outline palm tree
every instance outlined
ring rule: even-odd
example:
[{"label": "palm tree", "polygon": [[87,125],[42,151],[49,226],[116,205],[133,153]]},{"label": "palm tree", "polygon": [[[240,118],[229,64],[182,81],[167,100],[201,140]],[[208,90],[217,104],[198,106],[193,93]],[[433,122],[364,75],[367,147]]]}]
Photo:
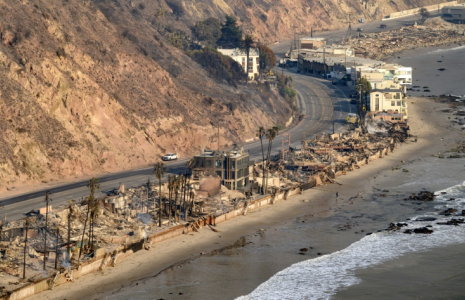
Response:
[{"label": "palm tree", "polygon": [[169,204],[168,211],[168,226],[170,226],[171,222],[172,204],[172,198],[174,182],[172,181],[174,181],[171,175],[169,175],[168,178],[168,206]]},{"label": "palm tree", "polygon": [[[187,192],[187,189],[190,185],[190,176],[192,175],[192,171],[195,166],[195,161],[192,157],[187,163],[187,168],[189,171],[186,177],[187,181],[187,187],[186,186],[187,196],[191,195],[190,194],[188,190]],[[186,215],[187,217],[187,213],[186,211]],[[190,205],[189,203],[188,205]],[[191,213],[192,215],[192,212]]]},{"label": "palm tree", "polygon": [[247,59],[246,62],[246,75],[247,73],[246,81],[248,84],[248,78],[249,78],[248,74],[249,56],[251,47],[252,49],[255,45],[255,41],[254,38],[250,35],[247,34],[242,40],[240,46],[240,48],[241,50],[246,52]]},{"label": "palm tree", "polygon": [[92,204],[90,216],[91,231],[90,240],[91,240],[90,245],[90,249],[94,250],[94,240],[95,236],[94,231],[95,226],[94,225],[99,215],[100,209],[99,203],[98,201],[94,201]]},{"label": "palm tree", "polygon": [[179,218],[177,207],[177,204],[179,192],[179,189],[181,185],[181,175],[177,176],[174,176],[174,184],[175,200],[174,202],[175,208],[174,207],[175,213],[175,219],[177,223]]},{"label": "palm tree", "polygon": [[263,172],[262,181],[262,195],[264,195],[265,176],[265,158],[263,144],[263,138],[265,137],[266,133],[264,127],[260,126],[257,132],[257,136],[260,140],[261,144],[262,156],[263,160],[262,161]]},{"label": "palm tree", "polygon": [[153,173],[155,174],[159,181],[159,211],[158,216],[159,222],[159,226],[160,228],[162,224],[161,217],[161,180],[165,173],[166,173],[167,169],[163,162],[156,162],[158,163],[154,164],[154,168],[152,172]]},{"label": "palm tree", "polygon": [[68,223],[67,244],[67,257],[66,261],[70,262],[70,242],[71,226],[71,222],[74,217],[75,217],[74,204],[74,200],[70,200],[68,204],[68,217],[67,215]]},{"label": "palm tree", "polygon": [[47,248],[47,240],[48,222],[48,218],[49,202],[52,200],[48,198],[50,193],[51,192],[47,191],[45,193],[46,212],[45,230],[44,233],[44,255],[43,270],[47,269],[46,268],[46,264]]},{"label": "palm tree", "polygon": [[268,178],[268,174],[270,163],[270,155],[272,147],[272,143],[273,141],[276,137],[279,131],[279,127],[275,125],[271,128],[267,130],[267,134],[266,135],[269,141],[268,147],[267,158],[266,176],[265,189],[266,191]]}]

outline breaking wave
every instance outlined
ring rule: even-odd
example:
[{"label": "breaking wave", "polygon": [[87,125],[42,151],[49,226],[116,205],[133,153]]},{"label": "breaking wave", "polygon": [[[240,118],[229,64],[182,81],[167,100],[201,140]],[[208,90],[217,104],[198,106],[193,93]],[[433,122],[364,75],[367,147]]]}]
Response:
[{"label": "breaking wave", "polygon": [[[465,242],[465,225],[455,226],[436,225],[436,222],[449,219],[452,217],[445,217],[436,212],[418,216],[409,221],[409,225],[403,228],[410,229],[432,225],[434,232],[430,234],[405,234],[399,231],[391,232],[385,231],[376,233],[366,236],[359,241],[340,251],[327,255],[295,264],[279,272],[256,288],[253,292],[246,296],[239,297],[238,300],[266,299],[330,299],[337,291],[359,283],[361,280],[355,276],[357,270],[377,265],[404,255],[408,253],[426,251],[435,247],[451,245]],[[442,211],[449,208],[461,209],[465,203],[465,182],[455,186],[436,192],[437,211]],[[421,217],[433,217],[438,219],[434,221],[414,221]]]},{"label": "breaking wave", "polygon": [[433,54],[445,52],[460,50],[465,49],[465,45],[463,46],[459,46],[447,49],[439,49],[427,52],[427,54]]}]

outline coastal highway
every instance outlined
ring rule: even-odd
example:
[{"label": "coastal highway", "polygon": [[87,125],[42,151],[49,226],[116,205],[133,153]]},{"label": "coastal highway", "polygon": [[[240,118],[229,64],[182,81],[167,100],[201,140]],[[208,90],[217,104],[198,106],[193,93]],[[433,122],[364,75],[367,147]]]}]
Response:
[{"label": "coastal highway", "polygon": [[[292,147],[299,145],[302,139],[311,137],[317,133],[329,133],[333,131],[333,124],[337,132],[344,126],[347,113],[355,110],[354,106],[350,105],[347,97],[348,89],[343,87],[334,86],[327,80],[317,78],[295,73],[290,70],[285,70],[284,73],[293,77],[293,84],[298,93],[297,99],[304,118],[297,126],[283,132],[290,134]],[[88,195],[87,180],[55,186],[45,189],[7,198],[0,198],[0,215],[7,215],[8,221],[22,218],[24,213],[44,207],[44,195],[46,190],[51,191],[52,206],[56,207],[65,204],[69,199],[78,200]],[[119,186],[119,183],[124,183],[126,187],[138,186],[150,179],[153,183],[157,179],[151,174],[152,166],[146,168],[110,174],[96,175],[100,180],[100,195]],[[411,16],[407,17],[386,21],[377,21],[367,24],[353,24],[353,30],[359,27],[364,28],[364,32],[372,32],[381,31],[379,24],[388,24],[388,30],[394,29],[417,20],[419,16]],[[250,152],[250,160],[260,160],[262,155],[259,140],[244,145],[244,149]],[[169,168],[168,173],[177,174],[184,169],[188,158],[177,161],[165,163]],[[335,31],[316,33],[315,36],[324,37],[335,40],[346,34],[347,28]],[[270,46],[278,54],[288,51],[290,41]],[[276,155],[281,147],[281,134],[274,140],[272,152]],[[265,139],[264,146],[268,143]]]},{"label": "coastal highway", "polygon": [[[349,100],[341,87],[334,86],[327,80],[313,78],[286,70],[284,74],[293,76],[293,84],[298,93],[297,99],[301,112],[304,116],[303,120],[294,127],[281,133],[289,133],[292,146],[300,145],[302,139],[311,137],[315,134],[324,132],[329,133],[333,131],[333,119],[336,132],[344,125],[347,112],[356,108],[349,104]],[[45,190],[51,191],[52,206],[56,207],[65,204],[69,199],[79,200],[89,194],[87,186],[88,180],[76,182],[52,187],[46,189],[12,197],[0,199],[1,215],[7,214],[7,220],[15,220],[23,217],[25,213],[45,206],[44,201]],[[121,182],[127,187],[138,186],[150,179],[151,182],[157,182],[156,178],[152,173],[152,166],[146,168],[105,175],[96,175],[100,180],[100,196],[108,191],[118,187]],[[243,145],[245,150],[249,151],[251,160],[262,160],[260,141],[256,141]],[[167,162],[168,174],[177,174],[184,169],[189,157],[178,161]],[[281,134],[274,140],[272,153],[276,155],[281,148]],[[266,139],[264,143],[265,151],[268,142]]]}]

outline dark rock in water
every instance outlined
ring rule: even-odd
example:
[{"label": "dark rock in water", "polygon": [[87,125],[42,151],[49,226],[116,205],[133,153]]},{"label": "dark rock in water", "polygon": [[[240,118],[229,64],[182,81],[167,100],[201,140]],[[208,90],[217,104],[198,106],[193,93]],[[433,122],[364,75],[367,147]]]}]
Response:
[{"label": "dark rock in water", "polygon": [[465,216],[465,210],[462,210],[462,211],[461,215],[464,216]]},{"label": "dark rock in water", "polygon": [[448,208],[448,209],[440,213],[440,215],[450,216],[451,215],[456,213],[457,211],[457,209],[452,208]]},{"label": "dark rock in water", "polygon": [[416,218],[415,221],[421,221],[419,222],[424,221],[434,221],[438,218],[430,217],[418,217],[420,218]]},{"label": "dark rock in water", "polygon": [[447,194],[447,192],[441,192],[441,194]]},{"label": "dark rock in water", "polygon": [[436,224],[441,225],[450,225],[459,226],[457,225],[461,224],[465,223],[465,219],[452,219],[445,222],[439,222]]},{"label": "dark rock in water", "polygon": [[447,70],[444,68],[441,68],[437,70],[442,71]]},{"label": "dark rock in water", "polygon": [[438,61],[436,62],[441,63],[443,61]]},{"label": "dark rock in water", "polygon": [[365,234],[368,235],[366,236],[373,234],[370,232]]},{"label": "dark rock in water", "polygon": [[303,252],[299,252],[300,255],[305,255],[305,253]]},{"label": "dark rock in water", "polygon": [[384,193],[389,193],[389,190],[385,189],[381,191]]},{"label": "dark rock in water", "polygon": [[317,255],[321,255],[323,254],[318,252]]},{"label": "dark rock in water", "polygon": [[433,201],[435,196],[434,193],[427,191],[422,191],[417,194],[419,195],[415,195],[414,193],[411,194],[409,198],[410,200],[427,201]]},{"label": "dark rock in water", "polygon": [[421,228],[416,228],[412,230],[413,229],[407,229],[403,232],[405,233],[410,234],[414,233],[417,234],[430,234],[434,231],[426,227],[419,227]]},{"label": "dark rock in water", "polygon": [[298,251],[303,252],[307,252],[308,250],[308,248],[302,248]]},{"label": "dark rock in water", "polygon": [[399,230],[400,228],[409,225],[406,223],[390,223],[389,228],[388,226],[387,230]]},{"label": "dark rock in water", "polygon": [[452,197],[448,200],[451,201],[455,200],[456,199]]}]

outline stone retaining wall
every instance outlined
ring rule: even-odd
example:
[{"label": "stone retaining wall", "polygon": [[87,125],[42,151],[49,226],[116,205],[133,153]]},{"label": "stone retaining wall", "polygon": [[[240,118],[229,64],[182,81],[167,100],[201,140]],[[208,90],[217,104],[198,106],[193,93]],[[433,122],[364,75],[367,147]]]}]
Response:
[{"label": "stone retaining wall", "polygon": [[448,2],[445,2],[433,5],[426,6],[397,12],[391,13],[389,18],[384,19],[382,20],[387,20],[404,17],[406,16],[418,14],[421,8],[425,8],[429,11],[432,11],[440,9],[445,6],[452,6],[456,5],[458,1],[452,1]]}]

